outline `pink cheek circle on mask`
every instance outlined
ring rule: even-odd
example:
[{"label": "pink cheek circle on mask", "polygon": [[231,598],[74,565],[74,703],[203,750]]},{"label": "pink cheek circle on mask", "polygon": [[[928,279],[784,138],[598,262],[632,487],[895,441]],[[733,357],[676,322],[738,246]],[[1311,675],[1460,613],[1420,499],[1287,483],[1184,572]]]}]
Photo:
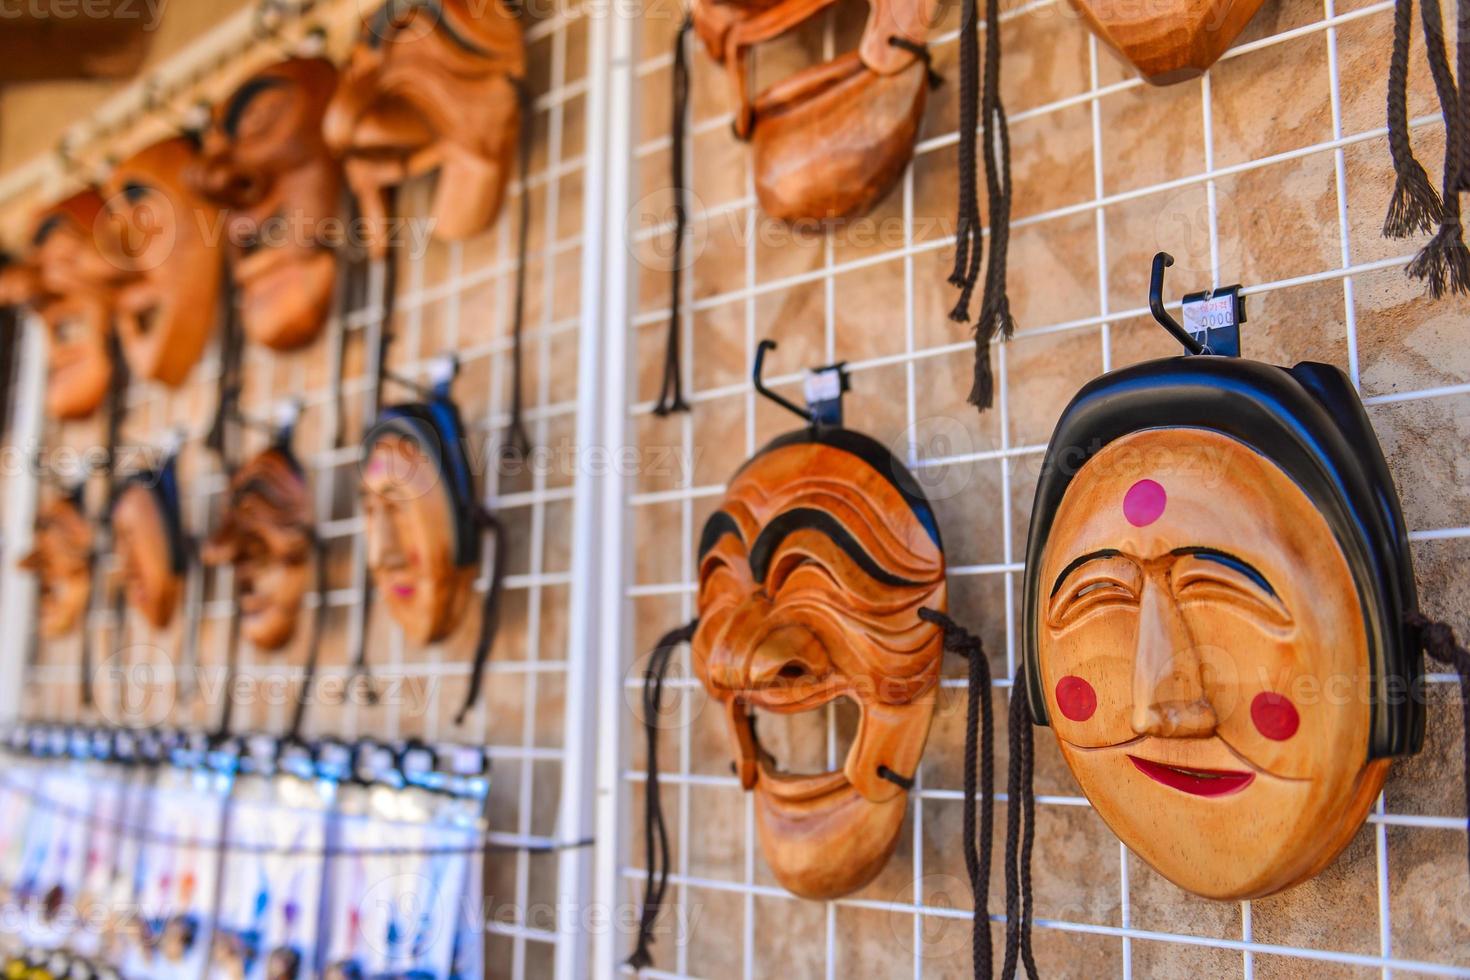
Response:
[{"label": "pink cheek circle on mask", "polygon": [[1066,675],[1057,682],[1055,694],[1059,709],[1065,717],[1074,722],[1085,722],[1094,715],[1097,705],[1096,691],[1088,681],[1075,675]]},{"label": "pink cheek circle on mask", "polygon": [[1299,712],[1288,698],[1276,692],[1262,691],[1253,698],[1251,705],[1251,716],[1253,724],[1264,737],[1276,741],[1284,741],[1290,739],[1297,731],[1300,723]]}]

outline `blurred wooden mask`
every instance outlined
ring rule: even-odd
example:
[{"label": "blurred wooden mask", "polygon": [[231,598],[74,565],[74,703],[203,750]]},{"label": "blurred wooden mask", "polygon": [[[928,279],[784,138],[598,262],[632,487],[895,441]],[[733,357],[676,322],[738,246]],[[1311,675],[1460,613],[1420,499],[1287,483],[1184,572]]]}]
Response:
[{"label": "blurred wooden mask", "polygon": [[384,255],[389,240],[387,189],[430,171],[439,171],[431,211],[434,235],[443,240],[461,240],[489,228],[497,217],[513,163],[521,123],[517,88],[526,73],[521,21],[499,0],[477,4],[467,0],[388,2],[368,19],[325,118],[326,143],[343,159],[347,178],[367,222],[373,255]]},{"label": "blurred wooden mask", "polygon": [[19,566],[36,574],[39,587],[39,635],[44,639],[52,639],[70,633],[82,620],[90,597],[92,530],[78,500],[68,496],[54,499],[43,505],[37,517],[32,551],[20,560]]},{"label": "blurred wooden mask", "polygon": [[237,583],[241,635],[261,650],[277,650],[286,644],[294,633],[304,595],[308,589],[313,536],[311,503],[305,475],[297,461],[283,448],[273,447],[248,460],[232,477],[227,505],[219,529],[204,548],[203,560],[210,565],[233,564]]},{"label": "blurred wooden mask", "polygon": [[117,165],[107,181],[109,243],[122,276],[117,295],[117,327],[124,356],[135,375],[174,386],[181,384],[204,351],[217,314],[223,256],[218,246],[218,209],[194,190],[184,179],[186,171],[197,163],[198,147],[189,137],[177,137],[154,144]]},{"label": "blurred wooden mask", "polygon": [[322,138],[322,118],[337,81],[336,67],[322,58],[296,58],[267,67],[246,81],[218,107],[203,140],[202,160],[189,171],[189,181],[198,192],[229,212],[226,221],[228,253],[244,331],[251,340],[279,351],[306,346],[317,336],[331,310],[337,262],[330,238],[340,232],[341,171]]},{"label": "blurred wooden mask", "polygon": [[710,55],[726,67],[736,103],[735,135],[753,144],[756,190],[762,209],[772,217],[788,221],[833,219],[866,212],[894,186],[911,158],[925,106],[929,80],[927,62],[915,51],[925,43],[938,0],[874,0],[858,49],[796,73],[751,98],[748,87],[750,49],[779,36],[828,7],[834,0],[693,0],[693,25]]},{"label": "blurred wooden mask", "polygon": [[[918,616],[921,607],[946,612],[945,561],[933,513],[909,473],[877,442],[850,429],[804,429],[773,441],[742,467],[702,532],[699,557],[698,627],[692,641],[695,672],[727,717],[738,778],[755,796],[756,825],[765,858],[783,887],[806,898],[829,899],[853,892],[875,878],[894,850],[904,818],[908,789],[926,743],[936,702],[943,644],[941,630]],[[857,705],[861,715],[849,754],[837,770],[802,776],[785,769],[759,737],[753,709],[792,715],[821,709],[844,696]]]},{"label": "blurred wooden mask", "polygon": [[120,272],[99,243],[99,219],[104,210],[102,196],[86,189],[40,212],[34,224],[31,252],[23,262],[0,271],[0,304],[27,304],[47,326],[50,338],[47,412],[64,421],[90,416],[103,401],[112,378],[111,336],[115,281]]},{"label": "blurred wooden mask", "polygon": [[1167,85],[1202,75],[1227,50],[1261,5],[1264,0],[1172,0],[1164,4],[1139,3],[1135,0],[1071,0],[1072,5],[1085,19],[1095,34],[1152,84]]},{"label": "blurred wooden mask", "polygon": [[181,521],[175,459],[171,458],[162,468],[138,473],[128,478],[115,498],[111,513],[113,545],[127,603],[155,628],[163,628],[170,623],[182,592],[182,578],[187,562]]}]

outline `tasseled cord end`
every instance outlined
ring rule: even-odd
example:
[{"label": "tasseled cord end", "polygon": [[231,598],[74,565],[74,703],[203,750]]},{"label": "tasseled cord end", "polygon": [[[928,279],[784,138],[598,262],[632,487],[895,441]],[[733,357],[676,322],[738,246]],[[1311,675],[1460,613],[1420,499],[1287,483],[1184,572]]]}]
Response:
[{"label": "tasseled cord end", "polygon": [[645,669],[643,695],[643,722],[645,727],[647,764],[645,790],[644,844],[648,867],[636,947],[625,963],[636,971],[653,965],[651,949],[654,939],[654,930],[668,884],[670,861],[669,840],[662,812],[658,776],[658,736],[662,705],[663,684],[674,653],[680,645],[691,640],[698,626],[698,619],[667,633],[657,642]]},{"label": "tasseled cord end", "polygon": [[1397,170],[1397,178],[1383,226],[1383,236],[1400,239],[1432,231],[1440,219],[1443,209],[1440,195],[1433,186],[1424,168],[1416,159],[1409,157]]},{"label": "tasseled cord end", "polygon": [[1003,340],[1008,340],[1014,333],[1015,323],[1010,311],[1008,297],[1002,294],[994,304],[983,310],[975,331],[976,351],[972,388],[968,397],[968,403],[983,411],[992,407],[994,399],[994,379],[991,361],[991,350],[992,342],[998,333]]},{"label": "tasseled cord end", "polygon": [[[1446,624],[1430,620],[1417,611],[1405,616],[1405,623],[1414,631],[1418,645],[1434,660],[1450,667],[1458,674],[1462,717],[1462,737],[1464,744],[1463,772],[1466,800],[1467,830],[1470,830],[1470,652],[1460,645],[1452,629]],[[1467,868],[1470,868],[1470,838],[1467,838]]]},{"label": "tasseled cord end", "polygon": [[1431,298],[1438,299],[1448,292],[1459,294],[1470,292],[1470,252],[1463,239],[1463,230],[1459,219],[1442,221],[1435,235],[1414,258],[1406,269],[1410,276],[1425,281]]}]

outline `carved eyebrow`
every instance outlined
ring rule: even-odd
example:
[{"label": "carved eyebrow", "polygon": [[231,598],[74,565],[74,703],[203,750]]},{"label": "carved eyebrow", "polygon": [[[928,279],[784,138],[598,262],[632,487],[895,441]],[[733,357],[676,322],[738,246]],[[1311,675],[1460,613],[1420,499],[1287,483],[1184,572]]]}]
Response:
[{"label": "carved eyebrow", "polygon": [[755,579],[764,583],[773,554],[788,535],[803,530],[814,531],[828,538],[870,577],[883,584],[898,587],[910,587],[925,584],[897,576],[880,566],[873,556],[860,545],[840,522],[829,513],[811,508],[794,508],[779,515],[762,529],[750,551],[750,568]]},{"label": "carved eyebrow", "polygon": [[54,214],[45,219],[36,230],[32,239],[32,246],[40,246],[65,220],[61,214]]},{"label": "carved eyebrow", "polygon": [[457,47],[472,54],[487,58],[491,56],[490,52],[457,32],[445,17],[442,0],[390,0],[379,9],[369,33],[369,46],[375,49],[380,47],[387,38],[398,33],[403,28],[398,19],[420,9],[428,10],[435,29],[442,31]]},{"label": "carved eyebrow", "polygon": [[1065,580],[1078,568],[1092,561],[1107,558],[1122,557],[1122,552],[1117,549],[1101,549],[1080,556],[1071,561],[1056,578],[1050,593],[1050,597],[1055,597]]},{"label": "carved eyebrow", "polygon": [[150,187],[147,185],[138,181],[130,180],[125,183],[122,188],[122,193],[126,200],[131,204],[136,203],[146,196],[150,191]]},{"label": "carved eyebrow", "polygon": [[285,87],[288,83],[282,78],[267,76],[253,79],[245,83],[232,97],[224,115],[221,126],[225,133],[232,138],[237,135],[238,127],[244,112],[252,100],[264,91]]},{"label": "carved eyebrow", "polygon": [[1175,549],[1170,554],[1174,556],[1191,556],[1223,565],[1247,577],[1273,598],[1279,598],[1278,594],[1263,574],[1247,562],[1227,552],[1213,548],[1198,546]]},{"label": "carved eyebrow", "polygon": [[707,521],[702,532],[698,550],[698,559],[701,563],[706,555],[725,534],[733,534],[744,547],[745,542],[739,527],[732,516],[726,511],[716,511]]}]

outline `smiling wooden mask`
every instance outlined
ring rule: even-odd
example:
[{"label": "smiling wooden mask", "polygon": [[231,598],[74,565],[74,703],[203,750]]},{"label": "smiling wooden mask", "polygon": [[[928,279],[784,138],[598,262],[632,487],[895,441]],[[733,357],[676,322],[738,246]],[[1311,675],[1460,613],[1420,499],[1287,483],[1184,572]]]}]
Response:
[{"label": "smiling wooden mask", "polygon": [[473,485],[463,442],[463,427],[453,403],[445,399],[425,403],[388,407],[364,442],[361,485],[368,564],[376,588],[411,643],[422,645],[444,639],[463,618],[482,550]]},{"label": "smiling wooden mask", "polygon": [[323,58],[296,58],[267,67],[243,83],[215,112],[213,122],[204,137],[202,161],[188,173],[193,187],[220,207],[227,209],[227,245],[245,336],[277,351],[305,346],[316,337],[329,314],[334,290],[336,259],[329,239],[339,232],[341,172],[322,138],[322,118],[337,81],[336,67]]},{"label": "smiling wooden mask", "polygon": [[384,4],[367,22],[324,121],[327,142],[343,160],[347,178],[368,221],[374,255],[384,255],[389,241],[387,190],[419,175],[439,171],[431,211],[434,235],[443,240],[464,240],[492,226],[498,214],[511,170],[521,121],[516,87],[526,72],[521,22],[498,0],[487,5],[463,0],[411,0]]},{"label": "smiling wooden mask", "polygon": [[1136,0],[1071,0],[1072,6],[1083,16],[1094,33],[1146,80],[1155,85],[1172,84],[1202,75],[1228,49],[1262,4],[1263,0],[1175,0],[1163,5],[1141,3]]},{"label": "smiling wooden mask", "polygon": [[[825,899],[848,894],[874,879],[895,848],[907,804],[907,785],[918,767],[934,711],[944,641],[939,628],[918,618],[920,607],[946,612],[945,563],[934,516],[910,474],[878,442],[851,430],[823,428],[796,432],[771,442],[739,471],[702,533],[699,558],[699,625],[691,643],[696,671],[710,696],[724,708],[742,787],[755,793],[756,824],[765,858],[783,887],[804,898]],[[814,711],[844,695],[862,712],[855,739],[841,769],[816,775],[785,774],[758,740],[751,709],[787,714]]]},{"label": "smiling wooden mask", "polygon": [[1061,418],[1038,489],[1027,548],[1024,638],[1031,711],[1039,724],[1051,724],[1066,762],[1101,817],[1130,849],[1178,886],[1209,898],[1239,900],[1276,893],[1322,870],[1356,833],[1383,784],[1391,757],[1416,752],[1423,737],[1422,662],[1403,618],[1417,604],[1403,520],[1379,445],[1347,377],[1331,366],[1307,363],[1288,369],[1235,359],[1195,356],[1151,362],[1105,376],[1085,387]]},{"label": "smiling wooden mask", "polygon": [[756,190],[763,212],[786,221],[834,219],[866,212],[893,187],[911,159],[929,88],[928,65],[915,49],[925,43],[937,4],[934,0],[871,0],[870,14],[859,47],[828,62],[807,67],[751,98],[748,80],[751,49],[790,30],[830,5],[832,0],[695,0],[692,6],[693,25],[711,57],[725,65],[736,104],[735,135],[752,143]]},{"label": "smiling wooden mask", "polygon": [[248,460],[231,478],[229,496],[219,529],[207,544],[202,557],[208,565],[231,564],[235,569],[241,635],[260,650],[278,650],[294,635],[302,602],[310,584],[310,562],[313,538],[311,500],[303,469],[285,448],[273,447]]},{"label": "smiling wooden mask", "polygon": [[30,253],[24,261],[0,272],[0,305],[23,304],[30,307],[46,325],[50,339],[46,404],[49,415],[65,421],[88,417],[100,406],[108,391],[113,372],[111,349],[114,283],[119,271],[98,242],[99,219],[104,209],[101,195],[86,189],[42,211],[34,222]]},{"label": "smiling wooden mask", "polygon": [[167,627],[172,618],[182,592],[182,579],[186,565],[186,553],[181,522],[175,459],[171,458],[160,470],[142,472],[129,477],[116,496],[111,513],[113,544],[127,604],[155,628]]},{"label": "smiling wooden mask", "polygon": [[20,560],[19,567],[35,573],[39,587],[39,636],[44,639],[53,639],[69,633],[79,624],[85,612],[91,589],[91,551],[93,540],[92,529],[77,500],[71,497],[58,497],[42,506],[37,517],[32,551]]},{"label": "smiling wooden mask", "polygon": [[182,383],[202,354],[215,321],[221,277],[221,254],[209,237],[218,230],[218,210],[186,184],[185,173],[198,159],[197,143],[183,136],[153,144],[116,166],[107,181],[109,244],[122,275],[117,296],[117,330],[130,369],[138,376],[176,386]]}]

